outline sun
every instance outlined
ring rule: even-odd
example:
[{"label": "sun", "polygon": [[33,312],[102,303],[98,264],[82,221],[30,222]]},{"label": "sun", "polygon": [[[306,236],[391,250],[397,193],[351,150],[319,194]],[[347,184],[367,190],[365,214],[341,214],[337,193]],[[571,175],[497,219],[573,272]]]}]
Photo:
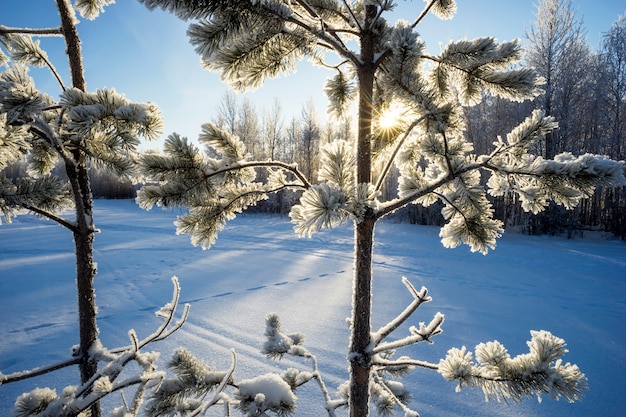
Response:
[{"label": "sun", "polygon": [[380,129],[385,130],[396,128],[401,120],[404,113],[404,109],[397,104],[393,103],[386,107],[380,112],[378,120],[378,125]]}]

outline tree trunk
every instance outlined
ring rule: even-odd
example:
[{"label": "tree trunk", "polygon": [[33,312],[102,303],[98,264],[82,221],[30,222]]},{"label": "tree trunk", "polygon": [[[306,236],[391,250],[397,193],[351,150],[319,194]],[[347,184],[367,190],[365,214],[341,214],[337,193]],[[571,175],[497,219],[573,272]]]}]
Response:
[{"label": "tree trunk", "polygon": [[355,225],[355,283],[353,291],[352,318],[350,357],[350,401],[349,405],[351,417],[367,417],[369,413],[369,382],[371,366],[371,305],[372,299],[371,295],[372,277],[371,267],[372,263],[372,246],[375,221],[371,215],[369,218]]},{"label": "tree trunk", "polygon": [[[72,187],[73,195],[76,207],[76,226],[73,231],[76,260],[76,279],[78,303],[79,335],[79,346],[81,383],[87,382],[97,373],[98,363],[90,358],[89,351],[98,337],[98,330],[96,320],[96,311],[94,280],[96,273],[96,268],[93,258],[93,239],[95,230],[93,220],[93,200],[89,181],[88,172],[83,153],[78,146],[70,154],[64,154],[66,172]],[[82,55],[79,36],[74,22],[72,7],[68,0],[57,0],[57,6],[59,11],[63,33],[65,39],[73,87],[82,91],[86,90],[82,60]],[[90,417],[101,417],[100,403],[95,403],[90,410]]]},{"label": "tree trunk", "polygon": [[[93,243],[94,235],[93,212],[93,201],[91,195],[90,186],[85,165],[81,163],[74,170],[75,180],[79,186],[79,196],[75,192],[76,208],[76,218],[77,226],[74,232],[74,238],[76,258],[76,278],[79,320],[79,353],[81,360],[79,365],[81,378],[81,383],[85,383],[93,377],[98,371],[98,361],[93,361],[88,352],[98,337],[98,330],[96,320],[97,311],[96,307],[94,281],[96,273],[96,268],[93,258]],[[100,407],[97,402],[91,408],[91,417],[101,417]]]},{"label": "tree trunk", "polygon": [[[350,344],[350,392],[349,405],[351,417],[369,417],[369,386],[371,366],[371,320],[372,254],[375,220],[373,210],[367,209],[363,220],[355,223],[355,270],[353,294],[351,339]],[[377,6],[367,5],[364,26],[361,38],[361,66],[358,70],[359,84],[358,131],[357,146],[357,184],[371,183],[371,132],[373,111],[372,104],[375,67],[374,56],[375,35],[372,30],[371,23],[376,16]]]}]

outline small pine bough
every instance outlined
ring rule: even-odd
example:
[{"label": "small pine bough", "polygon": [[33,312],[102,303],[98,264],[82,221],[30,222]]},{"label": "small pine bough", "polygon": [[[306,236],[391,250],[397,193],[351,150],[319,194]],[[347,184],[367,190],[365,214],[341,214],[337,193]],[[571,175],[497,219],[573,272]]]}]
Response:
[{"label": "small pine bough", "polygon": [[[458,381],[458,391],[463,386],[478,387],[483,390],[486,400],[519,401],[527,397],[537,397],[540,401],[544,393],[555,399],[564,398],[571,402],[582,399],[582,391],[587,389],[587,379],[575,364],[563,364],[562,357],[567,351],[564,340],[554,336],[546,331],[531,331],[532,339],[527,343],[530,349],[528,353],[511,358],[503,345],[497,341],[479,344],[475,349],[476,363],[465,347],[449,349],[446,357],[437,364],[402,356],[395,357],[397,350],[410,347],[422,342],[433,343],[432,338],[442,332],[444,315],[437,312],[430,322],[409,327],[409,335],[392,341],[388,337],[403,325],[422,304],[432,300],[424,286],[419,291],[403,276],[403,282],[414,300],[394,319],[373,333],[370,354],[371,362],[370,397],[379,414],[385,416],[393,415],[398,408],[408,417],[418,417],[418,412],[410,408],[411,394],[402,382],[402,377],[416,368],[435,370],[448,381]],[[312,370],[306,371],[290,368],[281,373],[269,373],[241,381],[235,380],[236,354],[232,351],[232,365],[225,371],[209,367],[182,347],[176,351],[168,366],[176,377],[162,380],[148,403],[146,413],[152,417],[205,415],[213,407],[223,408],[224,416],[230,416],[233,408],[246,417],[263,416],[286,416],[295,414],[297,407],[296,388],[315,380],[321,391],[329,417],[336,417],[336,410],[349,405],[349,380],[339,386],[336,399],[332,397],[319,369],[317,357],[304,346],[304,336],[300,333],[283,332],[279,315],[272,313],[266,317],[265,342],[261,350],[268,358],[279,360],[286,355],[310,361]]]},{"label": "small pine bough", "polygon": [[[181,317],[178,321],[173,321],[179,300],[180,289],[177,277],[171,277],[174,286],[172,300],[155,313],[164,321],[152,334],[140,340],[134,330],[129,331],[130,345],[108,350],[97,340],[88,354],[102,366],[90,380],[79,386],[68,386],[59,394],[56,390],[49,388],[37,388],[20,396],[16,400],[12,415],[16,417],[46,416],[51,417],[66,417],[83,416],[90,407],[105,397],[117,392],[121,392],[123,405],[111,411],[110,417],[134,417],[138,415],[147,390],[158,387],[164,378],[166,373],[157,370],[156,361],[159,357],[159,352],[143,352],[142,349],[153,343],[167,338],[184,324],[188,315],[189,305],[185,305]],[[0,374],[0,385],[48,373],[58,369],[77,364],[77,359],[72,359],[52,366],[6,375]],[[130,363],[135,363],[141,371],[123,372]],[[131,401],[127,401],[123,391],[135,387]]]}]

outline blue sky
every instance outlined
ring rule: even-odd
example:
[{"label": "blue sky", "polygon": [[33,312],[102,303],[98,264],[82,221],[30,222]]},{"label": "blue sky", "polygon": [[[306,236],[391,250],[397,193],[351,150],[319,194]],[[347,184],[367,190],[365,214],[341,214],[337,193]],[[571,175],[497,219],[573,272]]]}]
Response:
[{"label": "blue sky", "polygon": [[[187,23],[159,10],[151,12],[135,0],[119,0],[94,21],[82,20],[78,27],[83,44],[85,72],[88,89],[114,88],[132,100],[140,102],[151,101],[158,104],[165,118],[165,135],[175,132],[193,139],[197,137],[201,124],[212,119],[227,88],[218,75],[201,69],[198,58],[186,37]],[[494,36],[500,40],[524,39],[524,34],[534,23],[535,2],[531,0],[457,0],[458,10],[454,19],[444,22],[430,15],[418,29],[428,46],[429,51],[437,53],[441,45],[451,40],[484,36]],[[313,68],[305,61],[300,66],[296,74],[268,81],[263,87],[245,95],[252,100],[259,112],[271,105],[275,97],[280,98],[285,120],[299,115],[303,105],[309,99],[314,99],[320,119],[325,115],[325,99],[322,92],[324,81],[331,73]],[[58,26],[55,0],[0,0],[0,25],[40,28]],[[583,20],[591,47],[597,49],[602,35],[626,9],[622,0],[573,0],[573,6],[578,18]],[[63,44],[59,38],[42,39],[43,45],[69,85],[69,78],[63,54]],[[400,17],[410,21],[421,11],[424,3],[419,0],[397,0],[398,7],[393,16],[387,16],[391,22]],[[31,70],[39,89],[55,96],[60,90],[55,81],[43,70]]]}]

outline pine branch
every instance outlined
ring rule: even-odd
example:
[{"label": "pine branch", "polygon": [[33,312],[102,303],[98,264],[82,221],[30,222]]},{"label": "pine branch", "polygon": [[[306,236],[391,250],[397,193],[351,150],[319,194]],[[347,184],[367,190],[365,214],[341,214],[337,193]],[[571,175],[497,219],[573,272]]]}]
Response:
[{"label": "pine branch", "polygon": [[22,34],[26,35],[47,36],[63,37],[62,27],[50,28],[20,28],[8,27],[0,25],[0,35]]},{"label": "pine branch", "polygon": [[[113,393],[130,387],[136,385],[141,385],[138,389],[138,393],[145,391],[147,385],[159,384],[156,381],[163,379],[164,375],[160,373],[155,373],[148,377],[144,374],[131,376],[121,381],[117,381],[113,383],[105,391],[93,390],[86,395],[81,397],[77,396],[76,399],[67,405],[68,412],[59,417],[72,416],[77,416],[84,411],[91,407],[96,403],[100,401],[105,397]],[[134,416],[138,410],[134,409]]]},{"label": "pine branch", "polygon": [[7,384],[43,375],[61,369],[71,366],[76,365],[82,360],[78,357],[63,361],[53,364],[35,368],[30,370],[25,371],[21,371],[10,374],[5,375],[0,372],[0,385]]},{"label": "pine branch", "polygon": [[231,354],[232,358],[231,365],[225,374],[222,380],[216,389],[215,393],[210,401],[203,403],[197,408],[189,414],[189,417],[195,417],[204,414],[210,408],[217,404],[223,400],[223,392],[227,385],[231,383],[234,372],[236,368],[237,362],[237,358],[234,349],[231,349]]},{"label": "pine branch", "polygon": [[[31,35],[41,36],[46,35],[63,36],[61,28],[51,29],[23,29],[5,28],[4,34],[18,34],[17,37],[6,36],[6,45],[11,56],[18,62],[40,67],[45,65],[50,71],[63,91],[66,88],[60,75],[53,64],[48,58],[47,54],[39,47],[39,42],[32,42]],[[0,36],[3,36],[3,27],[0,25]]]},{"label": "pine branch", "polygon": [[304,189],[308,189],[311,187],[311,183],[306,178],[303,173],[299,171],[295,165],[285,163],[281,161],[255,161],[251,162],[246,162],[223,168],[207,176],[207,179],[216,175],[217,175],[234,170],[249,168],[259,168],[263,167],[268,168],[280,168],[292,173],[301,181],[301,184],[293,184],[292,186]]},{"label": "pine branch", "polygon": [[441,134],[443,139],[444,151],[443,156],[449,173],[453,173],[454,169],[452,166],[451,159],[450,161],[449,146],[447,136],[445,131],[444,130]]},{"label": "pine branch", "polygon": [[363,32],[363,29],[359,21],[354,12],[348,3],[347,0],[342,0],[346,8],[346,9],[352,18],[353,23],[358,27],[359,31],[359,32]]},{"label": "pine branch", "polygon": [[30,205],[27,205],[23,207],[28,210],[38,214],[51,220],[57,223],[71,231],[74,232],[77,230],[77,226],[76,222],[69,221],[57,215]]},{"label": "pine branch", "polygon": [[397,405],[404,413],[404,417],[420,417],[419,413],[407,407],[404,401],[402,401],[388,385],[386,381],[375,373],[373,375],[374,382],[385,391],[387,395],[391,397],[393,404]]},{"label": "pine branch", "polygon": [[412,24],[411,27],[413,29],[419,25],[420,23],[425,17],[433,7],[438,0],[430,0],[430,1],[424,8],[420,14]]},{"label": "pine branch", "polygon": [[578,367],[569,363],[563,363],[561,358],[567,352],[565,341],[546,331],[531,331],[532,339],[527,342],[530,352],[511,358],[504,346],[496,341],[478,344],[475,350],[478,363],[474,363],[472,353],[467,351],[465,347],[461,349],[454,348],[449,350],[446,358],[440,361],[438,371],[447,381],[458,381],[457,392],[465,385],[471,387],[479,387],[483,390],[486,399],[521,401],[522,397],[531,397],[546,393],[553,399],[563,397],[570,402],[582,399],[582,391],[588,389],[586,376],[581,373]]},{"label": "pine branch", "polygon": [[[218,206],[217,201],[214,199],[216,209],[209,218],[205,218],[204,220],[216,219],[219,215],[238,201],[248,196],[276,192],[286,188],[305,189],[309,189],[311,185],[301,172],[295,166],[278,161],[254,161],[239,163],[221,168],[211,172],[202,174],[188,182],[182,182],[178,179],[168,180],[168,183],[160,186],[149,186],[143,187],[138,196],[141,201],[142,208],[151,207],[155,202],[164,206],[177,205],[184,205],[199,206],[188,199],[193,199],[193,190],[207,185],[211,187],[211,180],[230,172],[244,170],[250,168],[280,168],[292,173],[301,183],[293,183],[287,184],[268,190],[255,190],[247,191],[230,200],[225,206]],[[206,193],[207,189],[200,192]],[[173,185],[168,188],[169,183]]]},{"label": "pine branch", "polygon": [[418,360],[404,357],[396,360],[390,360],[382,358],[378,355],[373,358],[373,364],[383,367],[417,367],[434,370],[438,370],[440,365],[424,361]]},{"label": "pine branch", "polygon": [[375,215],[376,219],[379,219],[399,209],[424,196],[433,192],[442,186],[446,184],[461,174],[463,170],[453,173],[440,178],[421,189],[417,190],[403,198],[398,198],[385,203],[381,204]]}]

